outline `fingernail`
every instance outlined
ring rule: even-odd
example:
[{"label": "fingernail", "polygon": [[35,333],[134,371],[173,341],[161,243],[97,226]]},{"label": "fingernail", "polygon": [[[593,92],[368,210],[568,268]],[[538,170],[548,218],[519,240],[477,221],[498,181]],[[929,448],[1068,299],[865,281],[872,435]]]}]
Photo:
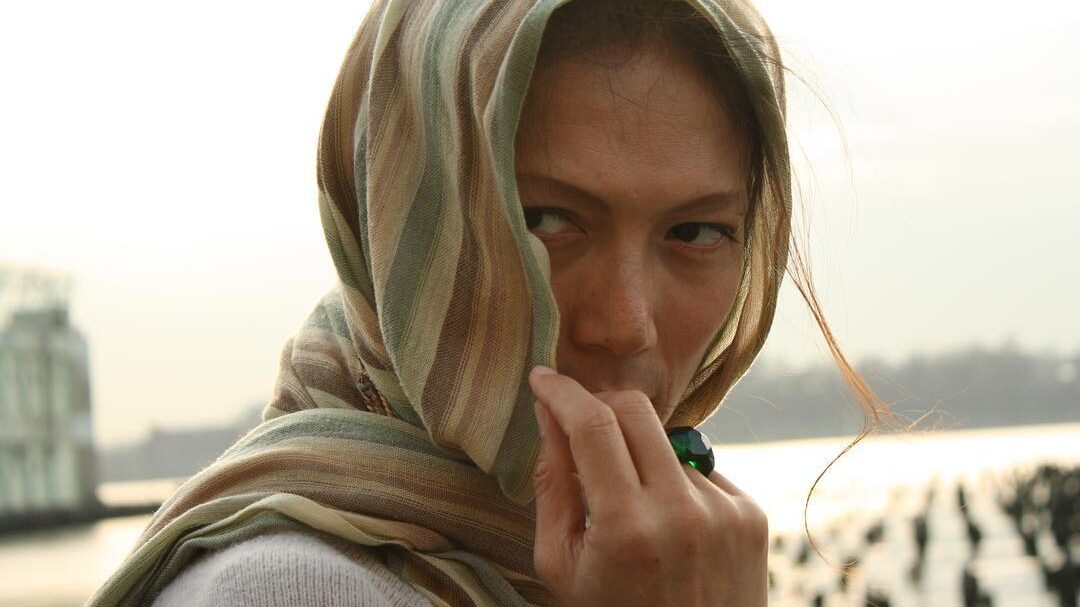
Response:
[{"label": "fingernail", "polygon": [[549,367],[542,365],[538,365],[533,368],[532,372],[538,375],[543,375],[556,374],[556,371],[555,371]]}]

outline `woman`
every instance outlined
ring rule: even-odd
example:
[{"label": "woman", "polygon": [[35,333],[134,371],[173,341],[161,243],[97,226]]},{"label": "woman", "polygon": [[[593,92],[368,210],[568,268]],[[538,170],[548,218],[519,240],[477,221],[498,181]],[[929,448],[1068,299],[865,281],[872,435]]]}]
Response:
[{"label": "woman", "polygon": [[[782,74],[777,50],[764,23],[746,0],[387,0],[375,2],[348,53],[326,113],[319,153],[320,211],[339,281],[285,349],[277,388],[260,425],[163,504],[126,562],[89,604],[552,605],[766,605],[768,532],[763,511],[718,471],[706,476],[676,460],[663,428],[698,425],[712,413],[759,352],[768,331],[788,253],[791,210]],[[826,336],[852,385],[864,388],[837,351],[826,329]],[[808,283],[797,273],[798,285],[822,323]],[[868,392],[861,392],[872,413],[883,411]]]}]

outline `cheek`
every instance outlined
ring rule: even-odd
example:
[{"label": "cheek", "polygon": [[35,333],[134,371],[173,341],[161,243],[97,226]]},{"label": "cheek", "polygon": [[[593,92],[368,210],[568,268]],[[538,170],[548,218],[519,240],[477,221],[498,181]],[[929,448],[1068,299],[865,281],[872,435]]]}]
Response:
[{"label": "cheek", "polygon": [[672,295],[663,298],[657,307],[655,318],[661,349],[666,353],[666,357],[688,377],[692,375],[715,334],[721,329],[726,318],[734,303],[738,291],[741,271],[725,271],[719,274],[694,280],[684,280],[673,277],[671,285],[666,291]]}]

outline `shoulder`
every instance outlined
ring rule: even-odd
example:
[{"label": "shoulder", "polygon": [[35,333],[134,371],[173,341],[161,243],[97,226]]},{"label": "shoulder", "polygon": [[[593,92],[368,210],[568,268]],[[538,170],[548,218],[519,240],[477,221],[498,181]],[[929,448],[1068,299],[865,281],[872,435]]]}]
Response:
[{"label": "shoulder", "polygon": [[430,607],[431,602],[385,567],[375,554],[362,548],[347,555],[335,546],[310,535],[294,532],[260,536],[208,554],[185,568],[159,595],[153,603],[153,607],[175,607],[181,605],[195,607],[237,606],[318,605],[326,607],[361,607],[387,605],[397,607]]}]

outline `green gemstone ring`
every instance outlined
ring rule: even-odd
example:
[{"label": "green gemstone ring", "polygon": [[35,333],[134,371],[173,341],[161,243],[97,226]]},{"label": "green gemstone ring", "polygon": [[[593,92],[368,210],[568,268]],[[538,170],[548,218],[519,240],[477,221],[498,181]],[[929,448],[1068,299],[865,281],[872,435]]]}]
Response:
[{"label": "green gemstone ring", "polygon": [[679,461],[690,465],[707,477],[714,468],[715,461],[713,451],[708,437],[692,427],[686,426],[671,429],[667,431],[668,438]]}]

